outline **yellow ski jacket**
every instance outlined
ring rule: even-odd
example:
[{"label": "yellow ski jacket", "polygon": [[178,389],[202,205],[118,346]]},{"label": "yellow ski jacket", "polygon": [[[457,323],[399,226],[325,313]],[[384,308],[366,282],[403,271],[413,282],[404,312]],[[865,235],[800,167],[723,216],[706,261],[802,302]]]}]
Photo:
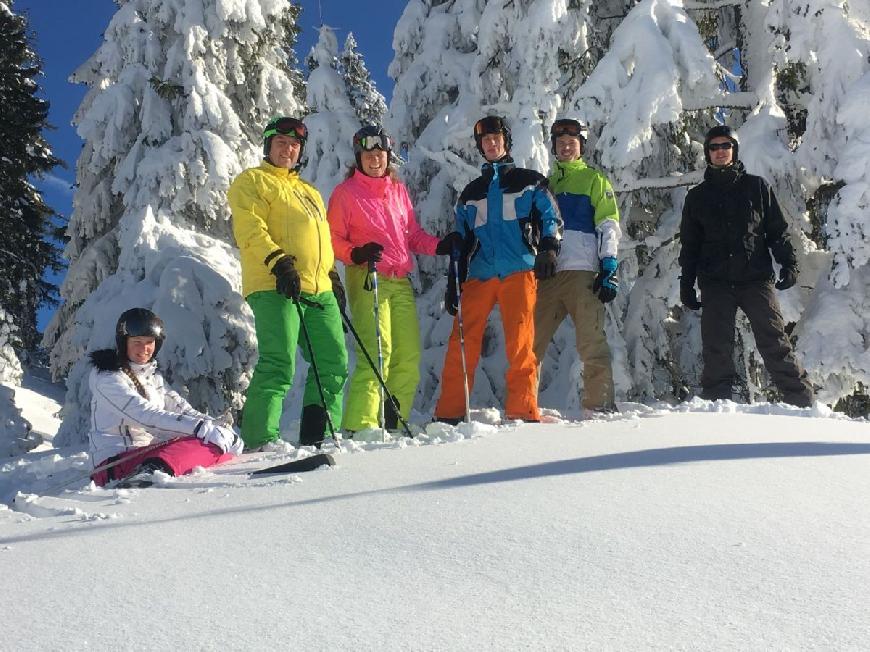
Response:
[{"label": "yellow ski jacket", "polygon": [[297,172],[274,166],[264,160],[259,167],[246,170],[235,179],[229,188],[228,197],[233,219],[233,231],[240,251],[243,295],[265,290],[275,290],[277,280],[270,270],[284,253],[295,258],[294,265],[300,276],[302,291],[311,294],[331,291],[332,285],[328,275],[334,264],[334,256],[324,203],[318,190],[300,178]]}]

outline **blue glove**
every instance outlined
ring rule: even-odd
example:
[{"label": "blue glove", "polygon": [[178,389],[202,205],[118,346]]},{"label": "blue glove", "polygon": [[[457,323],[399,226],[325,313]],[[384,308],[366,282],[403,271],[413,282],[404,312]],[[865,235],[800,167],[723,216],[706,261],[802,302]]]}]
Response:
[{"label": "blue glove", "polygon": [[595,277],[592,289],[602,303],[607,303],[611,301],[616,297],[618,290],[618,280],[616,275],[618,266],[617,258],[610,256],[600,259],[600,271]]}]

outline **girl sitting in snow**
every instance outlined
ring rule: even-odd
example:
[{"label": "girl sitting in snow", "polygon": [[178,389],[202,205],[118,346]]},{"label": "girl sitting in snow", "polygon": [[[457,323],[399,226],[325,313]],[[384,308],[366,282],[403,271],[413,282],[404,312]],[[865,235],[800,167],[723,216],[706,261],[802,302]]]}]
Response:
[{"label": "girl sitting in snow", "polygon": [[91,478],[99,486],[137,474],[150,474],[158,470],[171,475],[184,475],[197,466],[206,467],[224,462],[241,453],[243,442],[230,428],[220,425],[207,416],[193,409],[185,399],[165,386],[156,364],[155,358],[166,336],[163,321],[148,309],[134,308],[123,313],[116,324],[116,348],[96,351],[89,355],[93,366],[89,381],[92,398],[91,404],[90,451],[95,470]]}]

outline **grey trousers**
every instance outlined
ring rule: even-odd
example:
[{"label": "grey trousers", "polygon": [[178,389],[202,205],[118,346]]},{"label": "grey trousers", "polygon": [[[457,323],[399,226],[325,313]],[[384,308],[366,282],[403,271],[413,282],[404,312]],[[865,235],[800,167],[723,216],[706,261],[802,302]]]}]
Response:
[{"label": "grey trousers", "polygon": [[609,346],[604,332],[605,316],[604,306],[592,292],[592,286],[596,273],[589,271],[567,270],[558,272],[555,277],[539,282],[535,310],[535,327],[534,352],[540,364],[557,329],[566,316],[570,316],[575,326],[576,347],[583,364],[584,388],[581,406],[586,409],[610,408],[614,406],[614,390]]}]

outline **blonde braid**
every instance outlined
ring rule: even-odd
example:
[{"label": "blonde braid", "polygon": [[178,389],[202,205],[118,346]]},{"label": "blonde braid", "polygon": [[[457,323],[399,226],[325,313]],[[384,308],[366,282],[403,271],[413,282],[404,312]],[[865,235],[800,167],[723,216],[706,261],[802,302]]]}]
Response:
[{"label": "blonde braid", "polygon": [[150,400],[145,389],[141,382],[133,371],[125,362],[121,367],[121,371],[129,378],[134,385],[137,391],[145,400]]}]

